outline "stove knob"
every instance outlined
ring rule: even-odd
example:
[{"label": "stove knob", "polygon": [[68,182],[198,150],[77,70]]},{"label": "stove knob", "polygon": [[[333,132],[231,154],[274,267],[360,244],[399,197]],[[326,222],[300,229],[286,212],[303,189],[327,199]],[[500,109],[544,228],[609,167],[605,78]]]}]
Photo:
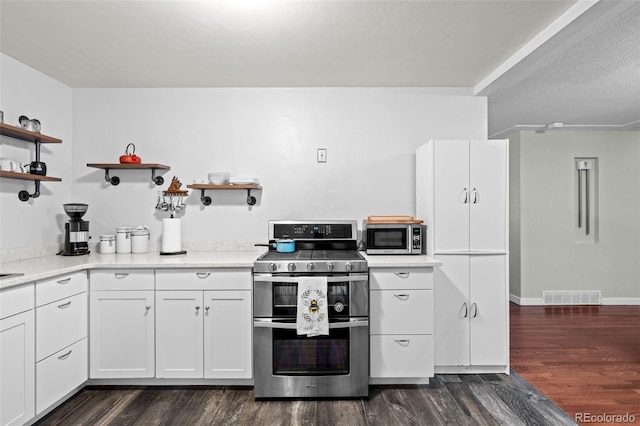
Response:
[{"label": "stove knob", "polygon": [[276,271],[277,269],[277,265],[274,263],[270,263],[268,266],[268,270],[272,272]]},{"label": "stove knob", "polygon": [[333,263],[329,262],[327,262],[326,265],[326,269],[329,271],[333,271],[334,267]]},{"label": "stove knob", "polygon": [[315,264],[313,263],[308,263],[307,265],[307,269],[308,271],[312,271],[315,270]]},{"label": "stove knob", "polygon": [[353,267],[353,264],[351,262],[347,262],[345,265],[345,269],[348,271],[352,271]]},{"label": "stove knob", "polygon": [[287,267],[288,271],[291,271],[292,272],[296,270],[296,265],[293,263],[289,263]]}]

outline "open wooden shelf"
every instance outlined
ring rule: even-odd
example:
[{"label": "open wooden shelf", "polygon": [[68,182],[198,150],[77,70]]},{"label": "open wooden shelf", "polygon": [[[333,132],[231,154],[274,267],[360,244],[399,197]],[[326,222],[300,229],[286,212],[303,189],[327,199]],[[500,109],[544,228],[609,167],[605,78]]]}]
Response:
[{"label": "open wooden shelf", "polygon": [[153,169],[170,170],[170,166],[165,165],[156,163],[142,163],[138,164],[132,163],[88,163],[87,166],[90,167],[102,169]]},{"label": "open wooden shelf", "polygon": [[36,181],[61,181],[61,178],[52,177],[48,176],[38,175],[27,173],[23,173],[7,171],[0,170],[0,177],[23,180]]},{"label": "open wooden shelf", "polygon": [[263,188],[260,185],[256,184],[242,184],[244,185],[234,184],[215,185],[213,184],[190,184],[186,187],[193,189],[204,189],[225,190],[248,189],[256,189],[258,190]]},{"label": "open wooden shelf", "polygon": [[170,170],[170,166],[157,163],[88,163],[86,166],[105,170],[105,180],[115,186],[120,183],[120,179],[116,176],[109,176],[109,170],[114,169],[142,169],[151,170],[152,172],[151,180],[157,185],[162,185],[165,179],[161,176],[156,176],[156,170]]},{"label": "open wooden shelf", "polygon": [[202,204],[206,206],[210,205],[212,201],[211,197],[205,195],[205,190],[247,190],[247,204],[251,206],[255,205],[257,201],[255,197],[251,195],[251,190],[260,190],[263,188],[257,184],[225,184],[221,185],[209,184],[190,184],[186,187],[193,189],[197,189],[201,190],[201,200]]},{"label": "open wooden shelf", "polygon": [[0,135],[5,135],[17,139],[29,142],[36,143],[62,143],[61,139],[56,138],[39,133],[34,132],[26,130],[21,127],[14,126],[4,123],[0,123]]}]

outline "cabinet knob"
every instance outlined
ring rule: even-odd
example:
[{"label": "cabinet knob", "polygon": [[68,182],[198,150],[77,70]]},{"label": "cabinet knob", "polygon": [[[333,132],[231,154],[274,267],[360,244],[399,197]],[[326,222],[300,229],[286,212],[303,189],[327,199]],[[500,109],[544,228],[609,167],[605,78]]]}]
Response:
[{"label": "cabinet knob", "polygon": [[200,310],[200,306],[196,306],[195,308],[197,312],[198,311]]},{"label": "cabinet knob", "polygon": [[151,306],[146,306],[145,308],[147,311],[150,310]]},{"label": "cabinet knob", "polygon": [[205,311],[207,311],[208,312],[210,308],[211,307],[207,306],[205,307]]}]

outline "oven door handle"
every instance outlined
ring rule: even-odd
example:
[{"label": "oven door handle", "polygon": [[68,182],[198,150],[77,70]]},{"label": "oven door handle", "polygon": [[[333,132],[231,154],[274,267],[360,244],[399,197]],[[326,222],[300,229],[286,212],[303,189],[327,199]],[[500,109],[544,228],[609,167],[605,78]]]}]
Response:
[{"label": "oven door handle", "polygon": [[[274,276],[266,274],[254,274],[254,282],[274,282],[293,283],[297,283],[300,281],[300,277],[281,276]],[[348,276],[331,276],[327,277],[327,282],[331,283],[334,282],[355,282],[364,281],[368,280],[368,274],[356,274]]]},{"label": "oven door handle", "polygon": [[[297,329],[296,323],[284,322],[278,322],[273,320],[269,318],[254,318],[254,327],[262,328],[283,329]],[[329,323],[329,329],[351,328],[358,327],[369,327],[369,322],[367,318],[353,318],[346,322]]]}]

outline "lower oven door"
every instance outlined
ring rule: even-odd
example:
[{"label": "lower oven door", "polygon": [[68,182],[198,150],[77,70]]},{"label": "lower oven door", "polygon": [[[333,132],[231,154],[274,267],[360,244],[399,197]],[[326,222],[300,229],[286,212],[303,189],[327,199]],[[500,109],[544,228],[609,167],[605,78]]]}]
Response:
[{"label": "lower oven door", "polygon": [[369,325],[368,318],[351,318],[329,323],[329,335],[312,337],[297,335],[295,320],[285,320],[261,318],[254,318],[254,390],[256,398],[323,398],[368,397],[369,367]]}]

